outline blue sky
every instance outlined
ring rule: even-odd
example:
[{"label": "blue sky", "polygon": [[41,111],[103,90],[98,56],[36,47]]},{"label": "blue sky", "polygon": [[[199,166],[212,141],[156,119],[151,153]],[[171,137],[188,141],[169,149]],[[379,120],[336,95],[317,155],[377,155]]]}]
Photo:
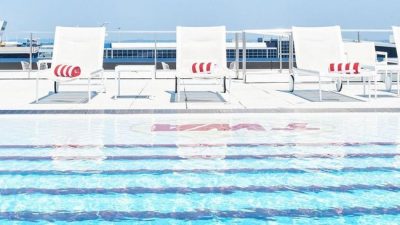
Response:
[{"label": "blue sky", "polygon": [[115,30],[119,27],[123,30],[174,30],[177,25],[197,26],[226,25],[228,29],[233,30],[247,28],[266,28],[289,27],[293,25],[309,26],[332,25],[338,24],[345,28],[388,28],[392,25],[400,25],[400,0],[66,0],[0,0],[0,18],[9,21],[7,31],[53,31],[56,25],[73,26],[97,26],[105,22],[109,22],[108,29]]}]

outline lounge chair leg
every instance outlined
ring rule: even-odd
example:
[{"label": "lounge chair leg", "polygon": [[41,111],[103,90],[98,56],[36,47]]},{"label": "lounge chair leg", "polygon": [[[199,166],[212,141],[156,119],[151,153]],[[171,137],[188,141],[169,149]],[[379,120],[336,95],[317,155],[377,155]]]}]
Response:
[{"label": "lounge chair leg", "polygon": [[343,87],[343,83],[341,79],[339,78],[336,82],[336,88],[337,92],[341,92]]},{"label": "lounge chair leg", "polygon": [[366,96],[366,88],[365,79],[366,78],[362,77],[363,87],[363,95]]},{"label": "lounge chair leg", "polygon": [[39,90],[38,84],[39,86],[39,82],[38,75],[36,77],[36,98],[35,102],[38,103],[39,99],[38,95],[39,95],[38,91],[39,93],[38,89]]},{"label": "lounge chair leg", "polygon": [[224,77],[223,80],[223,93],[226,93],[227,90],[226,85],[226,77]]},{"label": "lounge chair leg", "polygon": [[91,101],[91,80],[89,76],[88,81],[88,103],[92,102]]},{"label": "lounge chair leg", "polygon": [[371,84],[370,77],[368,77],[368,95],[369,101],[371,98]]},{"label": "lounge chair leg", "polygon": [[101,78],[102,82],[102,93],[106,93],[107,92],[105,82],[106,80],[104,76],[104,72],[102,70],[101,74],[102,80]]},{"label": "lounge chair leg", "polygon": [[321,103],[322,101],[322,95],[321,82],[321,78],[319,75],[319,82],[318,80],[319,86],[319,99]]},{"label": "lounge chair leg", "polygon": [[58,93],[58,83],[56,82],[54,82],[54,93]]},{"label": "lounge chair leg", "polygon": [[294,75],[292,74],[290,74],[290,76],[289,80],[290,78],[289,83],[289,92],[294,92],[295,80]]},{"label": "lounge chair leg", "polygon": [[400,94],[400,73],[398,70],[397,72],[397,93],[398,97]]},{"label": "lounge chair leg", "polygon": [[376,100],[377,96],[377,76],[374,76],[374,87],[375,91],[374,89],[375,98]]},{"label": "lounge chair leg", "polygon": [[178,79],[179,78],[175,77],[175,93],[178,93]]},{"label": "lounge chair leg", "polygon": [[391,92],[392,86],[392,77],[390,74],[389,76],[386,69],[385,74],[385,85],[386,91]]}]

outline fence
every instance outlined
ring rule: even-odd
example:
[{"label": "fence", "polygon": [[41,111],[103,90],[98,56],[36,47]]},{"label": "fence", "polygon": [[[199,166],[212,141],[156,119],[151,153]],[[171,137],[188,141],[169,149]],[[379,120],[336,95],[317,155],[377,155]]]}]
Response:
[{"label": "fence", "polygon": [[[292,69],[295,61],[294,48],[290,29],[268,29],[264,30],[227,31],[227,38],[228,45],[227,54],[228,62],[233,63],[237,78],[240,78],[239,73],[241,69],[242,74],[241,78],[246,79],[246,74],[248,63],[266,65],[269,61],[270,69],[274,69],[273,64],[278,64],[278,69],[281,74],[284,68]],[[104,55],[105,63],[111,64],[110,68],[117,64],[154,64],[155,68],[160,68],[160,62],[174,63],[176,58],[175,45],[175,31],[136,31],[114,30],[107,32]],[[17,62],[27,60],[30,66],[29,73],[34,69],[34,63],[41,59],[47,59],[51,58],[53,40],[54,32],[41,32],[33,31],[31,32],[22,32],[8,33],[3,37],[3,41],[7,42],[11,41],[20,43],[20,47],[25,48],[25,57],[10,58],[2,57],[0,62]],[[383,42],[390,43],[387,38],[392,31],[387,29],[343,29],[343,38],[348,41],[379,40]]]}]

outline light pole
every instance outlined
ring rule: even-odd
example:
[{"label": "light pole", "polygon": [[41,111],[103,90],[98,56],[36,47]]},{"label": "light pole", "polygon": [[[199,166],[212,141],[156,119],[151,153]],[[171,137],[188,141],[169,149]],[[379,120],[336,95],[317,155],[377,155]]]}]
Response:
[{"label": "light pole", "polygon": [[120,44],[121,40],[121,27],[116,28],[118,29],[118,41]]}]

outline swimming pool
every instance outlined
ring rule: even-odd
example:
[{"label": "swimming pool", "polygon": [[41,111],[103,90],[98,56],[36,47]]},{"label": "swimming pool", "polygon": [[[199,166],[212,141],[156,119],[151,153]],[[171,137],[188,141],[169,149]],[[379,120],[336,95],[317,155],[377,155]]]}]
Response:
[{"label": "swimming pool", "polygon": [[400,220],[400,115],[382,113],[344,114],[212,114],[141,115],[0,115],[0,224],[163,224],[398,224]]}]

